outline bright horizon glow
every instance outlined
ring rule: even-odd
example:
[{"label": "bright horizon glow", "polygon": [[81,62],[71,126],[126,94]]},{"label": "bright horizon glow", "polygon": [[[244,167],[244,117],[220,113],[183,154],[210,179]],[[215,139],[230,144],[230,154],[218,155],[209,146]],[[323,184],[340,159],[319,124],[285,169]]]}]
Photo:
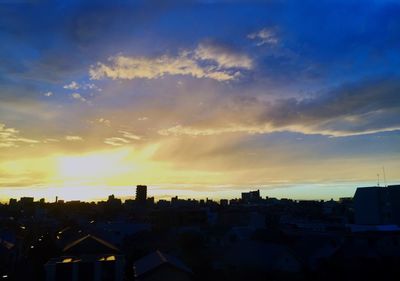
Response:
[{"label": "bright horizon glow", "polygon": [[[157,199],[168,199],[174,196],[199,199],[209,198],[220,199],[225,199],[239,198],[241,193],[249,190],[260,189],[263,196],[282,198],[324,200],[353,196],[356,187],[377,185],[373,179],[360,181],[352,178],[340,182],[316,179],[307,183],[300,183],[297,174],[291,174],[292,178],[282,179],[279,170],[274,171],[274,177],[269,177],[262,182],[263,169],[253,177],[262,179],[248,183],[240,177],[248,178],[247,174],[255,171],[243,171],[244,175],[236,172],[222,174],[211,171],[200,173],[196,170],[180,170],[151,160],[160,145],[152,145],[139,150],[127,147],[123,147],[79,154],[64,155],[56,154],[44,157],[23,159],[6,162],[1,166],[4,172],[19,174],[29,169],[35,174],[43,176],[44,182],[28,187],[4,187],[0,189],[0,202],[7,202],[9,198],[32,197],[37,199],[44,198],[48,201],[54,201],[56,196],[61,200],[102,201],[112,194],[123,199],[130,199],[134,198],[136,184],[145,184],[149,186],[149,196],[153,196]],[[349,162],[349,167],[343,167],[344,170],[351,169],[353,164]],[[391,179],[389,183],[397,183]]]},{"label": "bright horizon glow", "polygon": [[76,185],[76,183],[82,183],[86,182],[97,183],[103,183],[112,178],[118,177],[129,171],[133,171],[137,168],[135,163],[130,163],[129,167],[123,163],[125,158],[127,157],[130,152],[128,149],[123,149],[115,152],[105,151],[107,152],[91,153],[83,155],[65,156],[59,157],[58,162],[58,171],[57,176],[64,185]]},{"label": "bright horizon glow", "polygon": [[[330,187],[326,190],[321,192],[321,185],[311,186],[293,186],[275,189],[251,188],[238,188],[227,191],[217,192],[219,191],[189,191],[182,189],[178,189],[155,186],[148,186],[148,197],[155,197],[156,201],[163,199],[170,200],[172,197],[177,196],[182,199],[204,199],[209,198],[215,200],[240,198],[242,192],[246,192],[251,190],[260,189],[262,197],[288,198],[295,200],[323,200],[338,199],[342,197],[353,197],[356,187],[339,186],[341,193],[335,194],[336,187]],[[8,203],[8,198],[34,197],[36,201],[43,198],[48,202],[54,202],[56,195],[59,200],[72,201],[77,200],[89,202],[95,202],[107,200],[108,196],[112,194],[123,200],[135,198],[135,194],[136,186],[120,186],[116,187],[104,186],[71,186],[67,187],[33,187],[27,193],[27,189],[16,190],[12,190],[8,195],[6,190],[1,190],[2,198],[1,203]],[[319,192],[312,197],[304,196],[304,191],[309,192]]]},{"label": "bright horizon glow", "polygon": [[[198,186],[186,186],[189,190],[186,189],[182,186],[176,186],[170,185],[148,186],[148,197],[155,197],[156,201],[163,199],[170,200],[172,197],[177,196],[182,199],[204,199],[209,198],[215,200],[240,198],[242,192],[260,189],[262,198],[269,197],[281,199],[284,198],[296,200],[328,200],[332,199],[337,200],[343,197],[353,197],[357,187],[372,186],[376,186],[376,184],[369,182],[362,182],[358,183],[317,184],[292,185],[276,187],[245,187],[231,186],[221,191],[219,186],[210,187],[205,191],[200,191]],[[0,203],[8,203],[9,198],[33,197],[36,201],[43,198],[48,202],[55,202],[56,195],[59,200],[72,201],[77,200],[89,202],[95,202],[107,200],[108,196],[112,194],[123,200],[135,198],[136,186],[67,186],[49,187],[41,186],[31,187],[29,190],[25,188],[0,189]]]}]

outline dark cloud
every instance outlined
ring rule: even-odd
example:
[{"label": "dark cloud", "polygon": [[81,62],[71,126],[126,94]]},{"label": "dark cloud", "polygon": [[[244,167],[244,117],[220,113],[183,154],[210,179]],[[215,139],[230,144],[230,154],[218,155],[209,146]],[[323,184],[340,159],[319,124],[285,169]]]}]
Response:
[{"label": "dark cloud", "polygon": [[318,128],[322,130],[327,130],[349,132],[359,133],[377,130],[383,130],[393,128],[400,128],[400,100],[397,95],[400,91],[400,83],[399,79],[384,79],[372,81],[365,81],[354,84],[345,85],[319,97],[299,100],[293,99],[280,100],[269,106],[265,116],[275,127],[295,125],[309,126]]},{"label": "dark cloud", "polygon": [[210,107],[207,116],[198,121],[176,126],[159,132],[163,135],[188,135],[203,136],[227,133],[236,133],[265,134],[278,131],[285,131],[300,132],[306,134],[319,134],[331,136],[343,136],[374,133],[400,129],[400,100],[398,96],[400,89],[400,80],[396,78],[386,79],[364,80],[357,83],[347,84],[310,98],[290,98],[264,101],[261,97],[234,96],[225,98],[224,103],[218,107]]}]

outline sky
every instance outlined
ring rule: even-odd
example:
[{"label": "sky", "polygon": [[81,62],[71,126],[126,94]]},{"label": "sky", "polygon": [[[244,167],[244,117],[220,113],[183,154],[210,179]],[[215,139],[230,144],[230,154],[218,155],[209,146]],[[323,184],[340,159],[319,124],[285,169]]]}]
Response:
[{"label": "sky", "polygon": [[356,186],[395,184],[400,181],[400,2],[386,0],[288,1],[282,0],[250,1],[217,0],[189,1],[120,1],[0,0],[0,201],[7,201],[10,197],[31,196],[52,200],[57,196],[66,199],[99,200],[112,193],[127,198],[134,196],[134,185],[147,183],[150,195],[162,198],[177,195],[187,198],[238,198],[242,191],[260,189],[263,196],[309,199],[326,199],[353,196]]}]

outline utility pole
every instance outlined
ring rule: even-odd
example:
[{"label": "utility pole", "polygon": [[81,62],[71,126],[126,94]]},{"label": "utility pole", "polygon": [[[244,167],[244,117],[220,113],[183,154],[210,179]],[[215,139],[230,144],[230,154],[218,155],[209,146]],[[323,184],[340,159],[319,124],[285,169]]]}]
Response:
[{"label": "utility pole", "polygon": [[382,166],[384,178],[384,186],[387,187],[386,177],[385,170],[384,166]]}]

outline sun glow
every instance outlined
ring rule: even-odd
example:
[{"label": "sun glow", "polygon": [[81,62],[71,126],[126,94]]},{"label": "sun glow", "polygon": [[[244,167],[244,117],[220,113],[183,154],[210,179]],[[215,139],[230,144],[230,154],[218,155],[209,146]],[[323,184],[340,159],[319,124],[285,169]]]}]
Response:
[{"label": "sun glow", "polygon": [[[153,161],[152,156],[157,149],[157,145],[148,145],[139,150],[132,147],[127,147],[105,150],[98,150],[86,153],[76,154],[55,154],[44,157],[35,157],[10,161],[0,164],[0,174],[12,174],[14,182],[17,178],[22,186],[30,186],[29,189],[12,186],[7,187],[7,178],[0,178],[0,182],[4,187],[0,191],[0,201],[10,198],[17,198],[25,196],[31,196],[37,198],[44,198],[51,201],[56,197],[66,200],[84,200],[88,201],[104,199],[111,194],[128,197],[134,194],[129,187],[142,183],[147,184],[160,182],[168,178],[168,168],[165,164]],[[32,176],[36,181],[29,180]]]},{"label": "sun glow", "polygon": [[134,171],[136,164],[131,162],[126,164],[128,156],[131,152],[130,149],[119,149],[121,150],[114,151],[96,152],[83,155],[69,156],[63,156],[58,159],[58,178],[66,184],[82,183],[86,182],[95,183],[105,183],[115,177]]}]

